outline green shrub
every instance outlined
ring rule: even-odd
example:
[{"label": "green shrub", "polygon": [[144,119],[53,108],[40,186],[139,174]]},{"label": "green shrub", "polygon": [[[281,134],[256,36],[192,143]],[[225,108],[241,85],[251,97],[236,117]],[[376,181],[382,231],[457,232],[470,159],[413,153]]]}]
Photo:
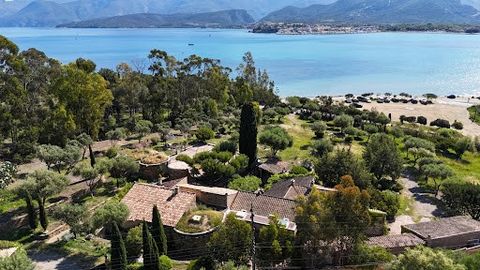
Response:
[{"label": "green shrub", "polygon": [[417,119],[417,123],[424,125],[427,125],[427,121],[428,122],[426,117],[422,116],[418,116]]},{"label": "green shrub", "polygon": [[330,139],[323,139],[321,140],[314,141],[314,142],[312,146],[312,154],[318,157],[320,157],[333,151],[334,147]]},{"label": "green shrub", "polygon": [[321,121],[315,121],[311,126],[311,128],[314,132],[316,137],[319,138],[323,138],[326,130],[327,130],[327,126],[325,122]]},{"label": "green shrub", "polygon": [[19,244],[15,242],[3,240],[0,240],[0,249],[6,249],[16,247],[20,246],[19,245]]},{"label": "green shrub", "polygon": [[215,262],[212,257],[208,256],[203,256],[196,260],[191,261],[188,266],[187,269],[188,270],[192,270],[211,269],[215,269]]},{"label": "green shrub", "polygon": [[141,226],[136,226],[138,227],[131,228],[128,232],[127,236],[125,240],[125,245],[127,253],[127,258],[132,259],[140,257],[142,250],[142,230]]},{"label": "green shrub", "polygon": [[200,127],[195,133],[195,135],[198,141],[205,142],[208,140],[212,139],[214,136],[214,131],[211,129],[207,127]]},{"label": "green shrub", "polygon": [[222,141],[217,145],[215,146],[214,151],[219,152],[225,152],[225,151],[235,154],[237,150],[237,143],[233,141]]},{"label": "green shrub", "polygon": [[300,175],[304,175],[309,173],[309,172],[305,167],[301,166],[293,166],[291,170],[290,169],[290,174]]},{"label": "green shrub", "polygon": [[160,269],[161,270],[169,270],[173,268],[173,263],[171,259],[167,256],[165,255],[163,255],[159,257]]},{"label": "green shrub", "polygon": [[365,244],[361,244],[354,248],[354,255],[349,257],[348,263],[358,265],[364,264],[381,263],[386,263],[391,261],[396,257],[386,249],[379,247],[373,246],[369,246]]},{"label": "green shrub", "polygon": [[105,155],[109,158],[111,159],[116,157],[117,156],[119,152],[119,148],[117,147],[112,147],[108,149]]},{"label": "green shrub", "polygon": [[455,120],[453,124],[452,123],[452,127],[458,130],[462,130],[464,128],[463,123],[460,122]]},{"label": "green shrub", "polygon": [[398,126],[395,126],[391,128],[390,133],[397,138],[400,138],[404,136],[405,135],[403,130],[402,128]]},{"label": "green shrub", "polygon": [[186,163],[191,166],[195,163],[193,159],[190,157],[186,155],[182,154],[176,157],[176,160],[185,162]]},{"label": "green shrub", "polygon": [[450,125],[449,121],[448,121],[444,119],[437,119],[433,121],[430,124],[430,126],[436,126],[442,128],[450,128],[451,125]]},{"label": "green shrub", "polygon": [[142,270],[144,269],[143,264],[137,262],[135,263],[130,264],[127,266],[127,270]]},{"label": "green shrub", "polygon": [[10,256],[4,258],[0,258],[0,269],[5,270],[33,270],[35,267],[33,263],[27,255],[27,253],[21,247]]},{"label": "green shrub", "polygon": [[248,191],[252,192],[257,190],[259,189],[262,182],[260,178],[253,176],[247,176],[245,177],[238,177],[233,179],[228,185],[229,188],[241,191]]}]

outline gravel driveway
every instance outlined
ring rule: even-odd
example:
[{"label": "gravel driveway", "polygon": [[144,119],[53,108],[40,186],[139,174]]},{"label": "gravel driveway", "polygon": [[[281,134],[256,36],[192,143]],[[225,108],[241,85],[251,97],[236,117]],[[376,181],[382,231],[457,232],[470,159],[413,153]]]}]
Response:
[{"label": "gravel driveway", "polygon": [[401,226],[411,224],[418,222],[422,222],[431,221],[433,218],[443,216],[443,211],[439,207],[440,201],[432,196],[432,194],[426,192],[410,177],[407,175],[398,180],[404,187],[401,194],[414,200],[411,206],[413,209],[413,216],[405,215],[397,216],[395,222],[389,224],[390,234],[401,234]]}]

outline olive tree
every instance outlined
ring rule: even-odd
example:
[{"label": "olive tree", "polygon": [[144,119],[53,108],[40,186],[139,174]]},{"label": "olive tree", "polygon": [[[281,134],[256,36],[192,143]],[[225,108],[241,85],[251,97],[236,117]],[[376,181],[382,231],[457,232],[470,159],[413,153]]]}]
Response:
[{"label": "olive tree", "polygon": [[81,233],[88,231],[88,222],[87,224],[88,211],[84,205],[74,204],[64,204],[53,210],[53,215],[56,219],[60,220],[65,223],[70,227],[70,231],[73,233],[75,238]]},{"label": "olive tree", "polygon": [[260,133],[259,138],[260,143],[267,146],[271,148],[271,152],[272,156],[276,156],[276,155],[279,150],[283,150],[293,145],[293,138],[288,134],[286,130],[278,126],[271,126],[266,128]]},{"label": "olive tree", "polygon": [[425,177],[430,178],[433,180],[434,184],[435,196],[437,196],[442,185],[443,181],[450,177],[454,174],[452,169],[446,165],[444,164],[437,164],[433,163],[431,164],[427,164],[423,166],[422,167],[422,171],[425,176]]},{"label": "olive tree", "polygon": [[99,229],[97,228],[105,227],[107,233],[105,234],[109,235],[112,230],[113,221],[119,224],[123,224],[126,220],[129,214],[129,209],[125,204],[115,200],[111,200],[106,203],[102,206],[98,208],[95,212],[93,216],[92,223],[94,229]]},{"label": "olive tree", "polygon": [[38,158],[42,161],[46,163],[48,169],[55,169],[59,173],[65,169],[67,174],[81,159],[81,147],[77,141],[70,141],[64,149],[60,147],[55,145],[40,145],[37,150]]},{"label": "olive tree", "polygon": [[42,170],[38,170],[29,175],[26,181],[22,184],[21,189],[26,191],[33,196],[36,201],[38,202],[39,210],[40,223],[46,231],[48,224],[45,208],[46,200],[50,197],[55,195],[61,192],[70,183],[69,179],[62,175],[51,171]]},{"label": "olive tree", "polygon": [[333,122],[335,126],[340,128],[343,133],[345,129],[346,128],[353,125],[354,120],[353,117],[350,116],[345,114],[341,114],[341,115],[336,116],[333,121]]}]

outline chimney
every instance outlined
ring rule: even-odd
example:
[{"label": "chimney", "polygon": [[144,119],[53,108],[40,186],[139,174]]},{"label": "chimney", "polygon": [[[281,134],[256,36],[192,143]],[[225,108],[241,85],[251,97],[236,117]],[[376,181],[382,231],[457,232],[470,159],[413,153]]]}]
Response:
[{"label": "chimney", "polygon": [[172,192],[172,193],[167,200],[167,201],[171,201],[179,192],[179,188],[177,187],[175,187]]}]

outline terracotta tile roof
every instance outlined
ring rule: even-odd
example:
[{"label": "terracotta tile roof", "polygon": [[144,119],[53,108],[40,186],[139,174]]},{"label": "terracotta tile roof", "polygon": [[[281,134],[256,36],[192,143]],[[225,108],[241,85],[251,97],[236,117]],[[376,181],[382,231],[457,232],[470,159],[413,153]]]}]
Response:
[{"label": "terracotta tile roof", "polygon": [[259,168],[272,174],[276,174],[287,173],[290,169],[290,163],[282,161],[269,161],[260,165],[259,164]]},{"label": "terracotta tile roof", "polygon": [[390,235],[374,237],[369,238],[366,243],[371,246],[379,246],[388,249],[399,248],[414,247],[420,245],[424,245],[425,241],[414,235],[410,233],[406,233],[399,235]]},{"label": "terracotta tile roof", "polygon": [[244,210],[249,212],[253,202],[253,210],[256,215],[267,217],[271,215],[276,215],[280,218],[287,218],[292,221],[295,219],[295,201],[286,199],[278,198],[273,197],[265,195],[257,195],[253,193],[243,192],[238,192],[230,207],[231,210],[236,211],[240,211]]},{"label": "terracotta tile roof", "polygon": [[172,189],[178,186],[179,184],[186,183],[188,182],[188,178],[186,177],[177,179],[174,180],[166,181],[162,183],[162,186],[168,189]]},{"label": "terracotta tile roof", "polygon": [[271,189],[270,189],[263,194],[265,195],[278,198],[283,198],[292,200],[296,199],[299,195],[306,195],[310,190],[314,182],[314,176],[306,176],[304,177],[298,177],[281,181],[276,183],[272,185]]},{"label": "terracotta tile roof", "polygon": [[473,232],[480,232],[480,222],[466,216],[456,216],[454,217],[446,218],[442,218],[438,220],[434,221],[407,225],[401,226],[405,229],[419,236],[424,239],[430,238],[433,239],[440,238],[457,235],[465,234]]},{"label": "terracotta tile roof", "polygon": [[136,222],[145,220],[151,222],[152,218],[152,209],[154,205],[157,205],[163,222],[165,226],[175,227],[182,215],[196,205],[196,196],[192,193],[181,192],[175,195],[176,191],[155,185],[142,183],[136,183],[130,190],[122,200],[122,202],[126,204],[129,209],[130,213],[127,220]]}]

